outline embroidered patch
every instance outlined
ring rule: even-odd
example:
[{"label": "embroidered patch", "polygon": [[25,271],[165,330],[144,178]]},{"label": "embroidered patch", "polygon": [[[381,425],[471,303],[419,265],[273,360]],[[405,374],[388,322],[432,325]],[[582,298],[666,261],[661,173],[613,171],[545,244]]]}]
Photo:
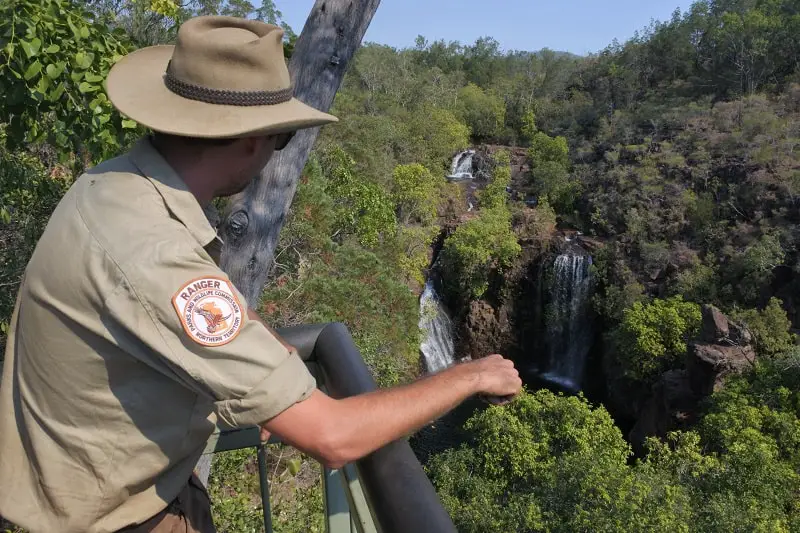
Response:
[{"label": "embroidered patch", "polygon": [[243,309],[230,284],[226,279],[214,277],[204,277],[189,282],[173,296],[173,304],[185,331],[195,342],[207,346],[221,346],[233,340],[238,334],[243,323]]}]

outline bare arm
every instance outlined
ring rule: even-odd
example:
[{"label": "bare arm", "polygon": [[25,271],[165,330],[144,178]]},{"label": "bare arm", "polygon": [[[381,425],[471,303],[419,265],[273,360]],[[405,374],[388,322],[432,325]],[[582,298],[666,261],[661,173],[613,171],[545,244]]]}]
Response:
[{"label": "bare arm", "polygon": [[340,400],[333,399],[316,390],[310,398],[294,405],[264,424],[264,429],[279,436],[286,442],[333,468],[354,461],[395,440],[413,433],[429,422],[443,415],[473,394],[481,393],[503,396],[519,393],[521,381],[512,362],[496,354],[483,359],[458,365],[405,386],[381,390]]},{"label": "bare arm", "polygon": [[[266,440],[270,432],[274,433],[287,443],[308,454],[330,467],[336,468],[360,458],[397,439],[413,433],[431,421],[443,415],[474,394],[509,396],[517,394],[521,387],[521,380],[512,362],[498,355],[451,367],[435,375],[426,377],[408,385],[373,392],[339,400],[333,399],[316,389],[307,400],[297,403],[262,425],[262,439]],[[295,349],[287,343],[252,310],[248,308],[248,317],[260,322],[290,350]]]}]

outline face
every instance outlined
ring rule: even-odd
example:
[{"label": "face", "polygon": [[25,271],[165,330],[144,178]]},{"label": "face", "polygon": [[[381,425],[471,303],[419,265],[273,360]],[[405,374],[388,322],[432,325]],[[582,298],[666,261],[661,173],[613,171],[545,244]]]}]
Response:
[{"label": "face", "polygon": [[[227,160],[224,167],[231,171],[229,179],[221,190],[217,192],[216,196],[230,196],[242,192],[266,165],[274,153],[276,144],[276,136],[261,136],[244,138],[229,146],[230,150],[225,156]],[[235,161],[237,166],[232,166]]]}]

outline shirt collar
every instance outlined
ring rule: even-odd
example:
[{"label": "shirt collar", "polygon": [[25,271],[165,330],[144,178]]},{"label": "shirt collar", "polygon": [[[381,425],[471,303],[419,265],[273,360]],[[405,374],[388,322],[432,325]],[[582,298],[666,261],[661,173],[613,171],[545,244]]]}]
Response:
[{"label": "shirt collar", "polygon": [[201,245],[205,246],[214,240],[217,236],[215,229],[210,224],[196,198],[174,170],[153,146],[149,139],[145,138],[138,141],[129,154],[130,160],[154,185],[162,197],[172,215],[181,222]]}]

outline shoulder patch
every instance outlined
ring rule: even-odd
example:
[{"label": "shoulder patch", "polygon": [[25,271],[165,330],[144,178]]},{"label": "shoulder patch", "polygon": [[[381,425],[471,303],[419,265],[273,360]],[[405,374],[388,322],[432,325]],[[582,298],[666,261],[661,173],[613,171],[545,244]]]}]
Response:
[{"label": "shoulder patch", "polygon": [[209,276],[200,278],[187,282],[173,297],[172,302],[184,329],[191,339],[199,344],[207,346],[221,346],[233,340],[238,334],[243,324],[244,312],[240,303],[229,281],[220,277]]}]

